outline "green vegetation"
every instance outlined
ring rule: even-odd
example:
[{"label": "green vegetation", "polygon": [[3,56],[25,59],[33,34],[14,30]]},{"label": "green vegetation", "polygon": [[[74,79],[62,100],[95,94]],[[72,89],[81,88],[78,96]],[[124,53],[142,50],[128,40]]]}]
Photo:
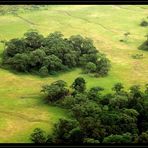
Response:
[{"label": "green vegetation", "polygon": [[143,21],[139,24],[143,27],[144,27],[148,26],[148,21],[146,20],[141,20]]},{"label": "green vegetation", "polygon": [[[70,117],[67,110],[44,103],[45,99],[43,93],[40,93],[41,86],[48,84],[48,85],[58,80],[64,80],[69,85],[65,88],[69,88],[70,86],[77,77],[82,77],[85,79],[87,90],[89,90],[94,87],[104,88],[104,90],[98,92],[95,88],[91,91],[90,98],[95,100],[96,96],[96,90],[98,95],[102,94],[104,98],[99,99],[102,104],[107,104],[111,95],[113,92],[112,87],[118,82],[122,83],[126,92],[129,87],[135,84],[141,84],[141,90],[144,91],[146,82],[148,83],[147,79],[148,73],[148,52],[145,50],[138,50],[138,47],[148,39],[144,36],[147,34],[147,27],[141,27],[140,24],[144,17],[145,21],[148,13],[148,6],[144,5],[119,5],[98,6],[92,5],[78,5],[74,6],[66,5],[54,5],[46,6],[37,10],[24,10],[24,7],[29,8],[29,6],[10,6],[4,5],[2,9],[18,8],[17,15],[10,13],[1,14],[0,17],[1,22],[0,25],[0,41],[0,61],[2,61],[2,54],[5,48],[5,42],[15,38],[22,38],[24,33],[28,30],[32,29],[38,30],[45,38],[50,33],[57,31],[61,31],[65,38],[68,38],[73,35],[78,34],[82,35],[84,37],[89,37],[94,41],[94,45],[100,52],[105,54],[107,58],[111,61],[111,69],[106,77],[91,77],[95,74],[85,74],[85,71],[79,68],[75,68],[65,72],[61,72],[56,74],[43,77],[36,75],[14,72],[0,67],[0,92],[1,96],[0,99],[1,103],[0,112],[0,143],[24,143],[31,142],[29,137],[35,128],[40,128],[52,135],[53,129],[53,125],[59,121],[59,118],[64,118],[69,119]],[[68,106],[68,103],[73,102],[77,102],[76,100],[84,101],[78,94],[75,101],[75,97],[67,96],[62,103]],[[85,143],[99,143],[99,141],[92,138],[85,138]],[[124,33],[130,32],[127,42],[120,42],[119,39],[124,39]],[[143,58],[139,60],[135,59],[130,55],[143,54]],[[39,72],[44,75],[46,75],[47,70],[44,66]],[[143,137],[147,137],[146,132],[143,132]],[[116,104],[116,100],[111,102]],[[134,17],[130,16],[134,13]],[[107,109],[106,105],[103,109]],[[122,97],[120,102],[123,102]],[[5,12],[9,12],[7,9]]]},{"label": "green vegetation", "polygon": [[[43,137],[43,131],[35,129],[34,133],[32,133],[31,138],[33,142],[40,143],[68,144],[89,143],[125,143],[145,143],[148,137],[147,133],[148,131],[148,109],[147,104],[145,101],[148,96],[148,85],[145,86],[145,90],[141,92],[140,85],[135,85],[131,86],[128,91],[125,91],[122,83],[116,83],[112,88],[115,93],[103,95],[100,91],[104,88],[98,88],[94,87],[89,90],[86,89],[86,85],[85,80],[81,77],[77,77],[74,81],[72,85],[73,86],[71,91],[67,88],[65,88],[66,82],[59,80],[49,85],[44,89],[46,93],[46,98],[51,105],[53,103],[67,109],[71,114],[73,118],[72,120],[66,119],[60,119],[58,123],[55,124],[53,134],[48,134],[48,136],[44,135]],[[109,101],[101,102],[103,101],[107,99]]]},{"label": "green vegetation", "polygon": [[[29,31],[24,34],[24,38],[20,39],[12,39],[9,41],[5,43],[6,48],[4,51],[3,56],[3,60],[2,64],[10,66],[13,69],[19,72],[34,72],[32,71],[39,73],[40,71],[40,75],[45,76],[49,74],[55,74],[56,72],[68,70],[68,69],[78,67],[84,67],[84,70],[88,73],[96,73],[97,76],[106,76],[108,73],[110,67],[110,63],[109,61],[105,56],[98,52],[98,50],[94,47],[93,42],[91,39],[87,38],[83,38],[82,36],[78,35],[72,36],[68,39],[69,38],[62,38],[63,36],[64,35],[59,32],[51,33],[45,38],[40,34],[36,31]],[[89,68],[90,70],[87,69]]]}]

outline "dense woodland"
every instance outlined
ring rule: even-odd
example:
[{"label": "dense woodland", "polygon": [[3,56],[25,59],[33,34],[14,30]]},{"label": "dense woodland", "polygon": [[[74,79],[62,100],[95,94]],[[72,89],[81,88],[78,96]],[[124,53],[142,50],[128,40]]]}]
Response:
[{"label": "dense woodland", "polygon": [[51,135],[37,127],[31,135],[31,140],[35,143],[43,143],[66,144],[73,144],[80,143],[78,144],[91,143],[108,143],[112,144],[117,143],[119,144],[124,143],[147,143],[148,139],[148,105],[145,100],[148,99],[148,84],[146,85],[144,90],[142,91],[139,85],[135,85],[131,86],[127,91],[121,83],[116,83],[112,89],[114,93],[103,94],[102,92],[105,88],[97,87],[92,87],[90,90],[86,89],[86,83],[84,78],[79,77],[74,80],[74,81],[69,89],[66,83],[62,80],[57,81],[52,83],[53,84],[43,86],[41,91],[45,93],[46,95],[45,99],[47,103],[56,105],[65,108],[71,112],[72,118],[70,119],[60,119],[56,125],[55,123],[53,134]]},{"label": "dense woodland", "polygon": [[9,41],[3,41],[5,44],[5,49],[3,55],[3,65],[19,72],[30,72],[38,74],[42,76],[46,76],[50,74],[54,74],[60,71],[66,71],[73,68],[77,67],[81,67],[82,68],[84,73],[91,73],[95,76],[103,76],[107,75],[110,68],[110,62],[106,57],[106,56],[100,53],[93,44],[93,41],[89,38],[83,38],[82,36],[78,35],[74,35],[69,38],[65,38],[62,36],[64,35],[59,32],[50,33],[47,37],[45,37],[37,32],[38,31],[29,31],[25,33],[23,38],[19,39],[19,38],[12,39]]}]

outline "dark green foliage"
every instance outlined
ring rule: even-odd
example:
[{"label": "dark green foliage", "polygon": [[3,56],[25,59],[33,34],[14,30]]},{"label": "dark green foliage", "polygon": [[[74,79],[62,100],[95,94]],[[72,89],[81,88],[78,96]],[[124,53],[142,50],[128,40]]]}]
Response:
[{"label": "dark green foliage", "polygon": [[46,93],[47,95],[47,100],[50,102],[54,102],[61,99],[67,95],[69,91],[66,87],[67,84],[65,84],[67,83],[61,80],[60,80],[58,81],[57,81],[53,83],[50,84],[52,85],[44,85],[42,88],[42,92]]},{"label": "dark green foliage", "polygon": [[90,62],[88,62],[85,67],[85,72],[88,73],[92,73],[96,71],[96,65],[94,63]]},{"label": "dark green foliage", "polygon": [[99,101],[100,97],[101,97],[101,93],[100,92],[104,90],[103,88],[99,87],[92,87],[89,91],[88,93],[88,97],[90,100]]},{"label": "dark green foliage", "polygon": [[[49,74],[54,74],[57,72],[61,71],[65,71],[75,67],[82,67],[86,73],[94,73],[98,75],[99,76],[104,76],[108,73],[109,69],[109,60],[104,56],[94,47],[93,42],[92,40],[88,38],[84,38],[80,35],[72,36],[69,38],[65,38],[62,36],[64,35],[59,32],[55,32],[50,34],[46,37],[40,34],[35,30],[29,30],[29,31],[25,33],[23,38],[19,39],[13,39],[7,42],[5,42],[5,49],[3,55],[3,65],[12,68],[17,71],[32,72],[38,73],[38,74],[46,76],[49,72]],[[28,61],[27,59],[27,66],[24,65],[26,59],[21,57],[24,53],[29,59]],[[18,58],[14,57],[18,54],[20,54],[21,58],[18,63]],[[46,71],[45,69],[46,66]]]},{"label": "dark green foliage", "polygon": [[77,78],[76,78],[71,87],[76,91],[82,93],[80,92],[84,92],[86,88],[86,83],[84,78],[80,77],[79,77]]},{"label": "dark green foliage", "polygon": [[130,143],[132,142],[132,138],[130,133],[126,133],[122,135],[111,135],[109,136],[104,138],[103,143],[113,144],[117,143],[116,144],[118,143],[119,144],[123,143],[121,144]]},{"label": "dark green foliage", "polygon": [[48,101],[51,101],[52,103],[56,102],[56,105],[66,108],[69,113],[71,114],[72,120],[62,119],[55,125],[53,136],[49,135],[46,142],[49,143],[61,144],[90,143],[90,144],[101,143],[113,144],[116,143],[120,144],[131,143],[147,143],[148,139],[148,105],[145,101],[148,97],[148,87],[146,84],[144,91],[141,90],[139,85],[135,85],[131,86],[127,92],[124,90],[124,86],[120,83],[116,83],[113,87],[115,93],[105,94],[101,93],[104,89],[100,87],[94,87],[89,90],[86,90],[85,79],[79,77],[75,79],[71,87],[76,90],[73,92],[69,91],[66,87],[66,83],[63,81],[57,81],[47,86],[43,89],[47,94]]},{"label": "dark green foliage", "polygon": [[79,123],[75,120],[60,119],[58,123],[55,125],[54,134],[54,139],[55,143],[59,144],[62,143],[69,144],[67,143],[73,144],[71,143],[75,144],[82,143],[82,136],[81,129],[79,127]]},{"label": "dark green foliage", "polygon": [[11,63],[12,68],[17,70],[18,71],[23,72],[27,72],[28,68],[29,68],[29,64],[28,64],[30,60],[30,59],[26,53],[20,54],[21,53],[17,53],[14,57],[9,59],[10,60],[6,62]]},{"label": "dark green foliage", "polygon": [[77,104],[82,104],[88,101],[87,95],[86,94],[78,93],[74,96],[66,96],[62,102],[62,105],[67,108],[71,109],[73,107]]},{"label": "dark green foliage", "polygon": [[96,70],[97,75],[96,73],[97,78],[99,76],[106,76],[107,75],[110,68],[111,67],[110,62],[105,56],[100,54],[99,57],[99,58],[96,62],[96,67],[97,65]]},{"label": "dark green foliage", "polygon": [[48,68],[45,66],[44,66],[40,68],[39,72],[41,76],[47,76],[48,74]]},{"label": "dark green foliage", "polygon": [[43,129],[37,128],[35,129],[34,129],[33,133],[32,133],[30,138],[33,143],[37,143],[37,144],[41,143],[45,143],[47,139],[46,140],[45,131],[41,130]]},{"label": "dark green foliage", "polygon": [[37,49],[41,47],[44,37],[36,31],[29,31],[25,33],[24,36],[25,37],[24,42],[26,46],[27,47],[31,50]]},{"label": "dark green foliage", "polygon": [[144,20],[142,20],[142,23],[141,21],[140,26],[144,27],[148,26],[148,21]]},{"label": "dark green foliage", "polygon": [[118,94],[124,87],[123,87],[122,83],[116,83],[112,89],[114,91]]},{"label": "dark green foliage", "polygon": [[148,142],[148,131],[145,132],[144,132],[139,136],[138,141],[138,142],[142,144],[143,143],[147,144]]},{"label": "dark green foliage", "polygon": [[101,109],[98,104],[94,103],[96,102],[88,101],[90,102],[86,102],[81,104],[76,104],[72,109],[74,115],[77,119],[81,118],[90,117],[88,116],[93,116],[93,117],[97,116],[101,113]]}]

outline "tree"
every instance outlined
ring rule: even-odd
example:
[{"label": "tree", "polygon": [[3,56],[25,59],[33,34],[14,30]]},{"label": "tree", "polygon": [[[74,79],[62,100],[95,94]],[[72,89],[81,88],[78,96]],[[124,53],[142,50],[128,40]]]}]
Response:
[{"label": "tree", "polygon": [[92,73],[96,71],[96,65],[94,63],[90,62],[89,61],[85,67],[85,72],[88,73]]},{"label": "tree", "polygon": [[83,92],[84,92],[86,88],[86,84],[85,79],[81,77],[77,77],[73,83],[71,87],[74,89],[76,90],[74,91]]},{"label": "tree", "polygon": [[96,103],[91,101],[88,101],[80,104],[76,104],[72,109],[72,111],[74,115],[77,119],[84,119],[82,118],[90,116],[94,117],[99,116],[101,112],[102,111],[100,106]]},{"label": "tree", "polygon": [[109,103],[109,107],[111,108],[118,109],[126,108],[128,105],[128,98],[126,96],[120,95],[116,95],[116,97],[115,95],[113,99],[110,99]]},{"label": "tree", "polygon": [[104,138],[106,132],[101,123],[100,119],[97,117],[95,118],[91,116],[86,116],[88,117],[85,117],[80,120],[79,121],[81,130],[83,131],[84,138],[91,137],[93,139],[100,141],[101,144],[103,138]]},{"label": "tree", "polygon": [[74,96],[67,96],[63,99],[62,104],[64,107],[71,109],[72,108],[77,104],[83,104],[83,103],[88,101],[87,95],[86,94],[78,93]]},{"label": "tree", "polygon": [[61,80],[51,83],[51,85],[45,85],[43,86],[41,91],[47,94],[47,100],[50,102],[55,102],[63,98],[67,95],[69,91],[66,87],[67,83]]},{"label": "tree", "polygon": [[29,64],[28,64],[30,59],[27,54],[23,53],[24,54],[17,53],[13,58],[9,59],[8,63],[9,61],[12,67],[13,68],[17,70],[18,71],[22,72],[26,72],[30,69],[27,68],[29,68]]},{"label": "tree", "polygon": [[120,93],[123,88],[124,88],[122,83],[118,82],[120,83],[116,83],[112,89],[114,91],[118,94],[119,94],[119,91]]},{"label": "tree", "polygon": [[139,143],[143,143],[147,144],[148,142],[148,131],[144,132],[141,132],[143,133],[139,136],[138,141]]},{"label": "tree", "polygon": [[44,66],[40,68],[39,72],[41,76],[47,76],[48,74],[48,68],[45,66]]},{"label": "tree", "polygon": [[105,56],[105,55],[100,54],[97,61],[96,62],[96,71],[97,75],[95,76],[106,76],[107,75],[110,68],[111,67],[110,62]]},{"label": "tree", "polygon": [[5,54],[5,55],[8,59],[8,57],[12,57],[16,55],[17,53],[21,53],[25,52],[26,47],[23,39],[19,39],[15,38],[17,39],[11,39],[10,41],[6,42],[5,43],[6,47],[5,51],[6,49]]},{"label": "tree", "polygon": [[142,96],[142,92],[140,90],[140,86],[138,85],[134,85],[130,87],[130,92],[134,99],[135,98],[141,98]]},{"label": "tree", "polygon": [[111,143],[110,144],[118,143],[122,144],[121,143],[125,144],[126,143],[131,143],[132,142],[132,138],[130,133],[126,133],[122,135],[111,135],[107,137],[104,138],[103,143],[109,143],[107,144]]},{"label": "tree", "polygon": [[55,72],[61,70],[62,70],[63,67],[62,62],[58,57],[53,54],[52,55],[45,57],[44,56],[43,65],[46,66],[48,69],[49,73],[52,73],[54,71]]},{"label": "tree", "polygon": [[88,98],[91,100],[97,101],[98,102],[101,97],[101,96],[100,92],[104,90],[102,87],[93,87],[89,90],[88,94]]},{"label": "tree", "polygon": [[42,66],[44,58],[46,55],[46,54],[43,50],[39,49],[38,49],[34,51],[32,51],[29,55],[30,59],[29,64],[33,67],[37,68],[38,69]]},{"label": "tree", "polygon": [[60,143],[64,144],[64,143],[66,144],[71,143],[69,144],[76,143],[81,143],[82,141],[82,137],[83,139],[81,131],[79,127],[79,123],[75,120],[60,119],[58,123],[56,125],[55,123],[54,134],[54,139],[55,143],[60,144]]},{"label": "tree", "polygon": [[46,143],[46,139],[47,140],[45,135],[45,131],[41,130],[43,129],[37,128],[35,129],[34,129],[33,133],[32,133],[30,138],[32,142],[40,144],[38,143]]},{"label": "tree", "polygon": [[25,40],[24,39],[26,46],[30,47],[31,50],[33,50],[41,47],[42,46],[42,42],[44,38],[44,37],[35,30],[29,30],[24,34]]}]

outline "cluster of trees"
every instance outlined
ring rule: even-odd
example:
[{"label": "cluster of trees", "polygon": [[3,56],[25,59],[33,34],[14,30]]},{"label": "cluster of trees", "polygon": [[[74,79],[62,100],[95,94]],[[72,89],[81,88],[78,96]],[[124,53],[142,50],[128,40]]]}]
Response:
[{"label": "cluster of trees", "polygon": [[36,143],[43,143],[66,144],[70,144],[99,143],[108,143],[112,144],[117,143],[119,144],[124,143],[148,143],[148,105],[145,100],[148,99],[148,83],[145,87],[144,91],[141,90],[139,85],[133,85],[126,91],[121,83],[117,83],[112,87],[113,93],[103,94],[102,92],[104,89],[100,87],[93,87],[87,91],[85,79],[81,77],[77,77],[71,86],[72,90],[69,90],[65,82],[61,80],[55,82],[50,85],[43,86],[42,91],[46,93],[46,98],[50,103],[59,105],[64,108],[68,109],[72,114],[73,119],[60,119],[56,125],[55,123],[53,134],[48,136],[40,129],[35,129],[31,136],[31,140]]},{"label": "cluster of trees", "polygon": [[59,32],[55,32],[50,34],[46,37],[45,37],[34,30],[32,30],[25,33],[23,38],[19,39],[18,38],[14,39],[12,39],[9,41],[5,43],[5,49],[3,55],[3,65],[9,66],[11,68],[17,71],[24,72],[34,72],[43,76],[47,76],[49,74],[54,74],[59,71],[65,71],[72,68],[76,67],[80,67],[83,68],[85,73],[92,73],[96,76],[106,76],[110,68],[110,64],[109,60],[94,47],[93,42],[90,38],[83,38],[82,36],[78,35],[72,36],[69,38],[63,38],[63,34]]},{"label": "cluster of trees", "polygon": [[33,11],[37,10],[41,10],[44,9],[42,10],[46,9],[46,5],[39,5],[41,6],[35,5],[30,5],[26,6],[24,5],[22,6],[18,5],[20,6],[14,5],[16,6],[6,5],[0,5],[0,15],[13,14],[17,14],[19,12]]}]

